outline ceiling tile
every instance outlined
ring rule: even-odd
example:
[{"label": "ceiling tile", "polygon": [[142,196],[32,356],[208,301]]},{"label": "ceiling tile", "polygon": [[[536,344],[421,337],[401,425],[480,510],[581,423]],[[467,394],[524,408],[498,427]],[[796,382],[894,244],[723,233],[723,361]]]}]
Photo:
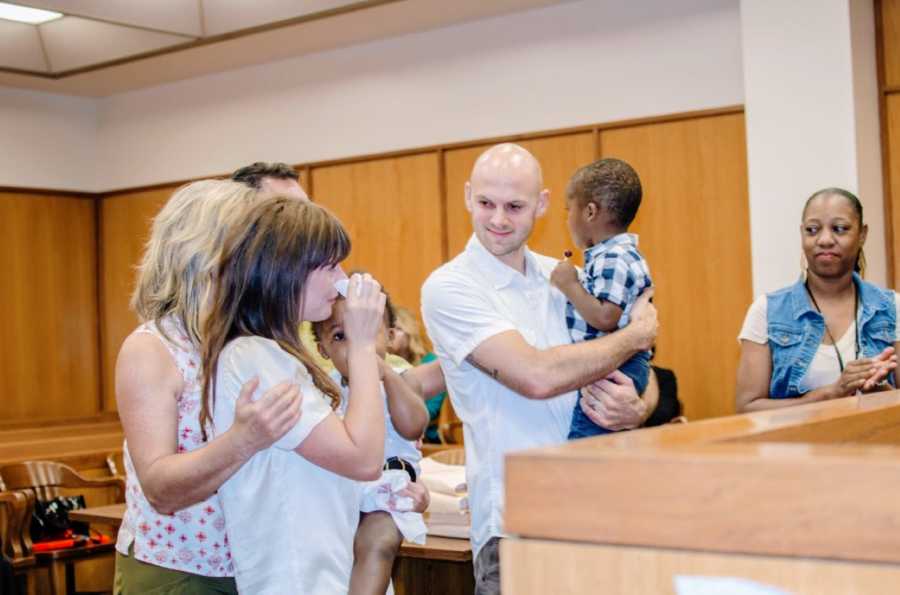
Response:
[{"label": "ceiling tile", "polygon": [[129,24],[156,30],[199,37],[202,33],[199,4],[200,0],[158,0],[146,1],[124,0],[105,0],[101,2],[96,0],[26,0],[29,6],[57,11],[68,15],[100,19],[115,24]]},{"label": "ceiling tile", "polygon": [[43,72],[48,70],[36,26],[0,19],[0,67],[4,67]]},{"label": "ceiling tile", "polygon": [[65,17],[39,26],[49,58],[52,71],[59,72],[135,55],[191,41],[190,38],[98,22],[76,17]]},{"label": "ceiling tile", "polygon": [[202,0],[207,36],[211,36],[270,23],[282,21],[346,6],[369,3],[359,0],[308,0],[300,2],[296,0],[258,0],[254,2],[236,2],[232,0]]}]

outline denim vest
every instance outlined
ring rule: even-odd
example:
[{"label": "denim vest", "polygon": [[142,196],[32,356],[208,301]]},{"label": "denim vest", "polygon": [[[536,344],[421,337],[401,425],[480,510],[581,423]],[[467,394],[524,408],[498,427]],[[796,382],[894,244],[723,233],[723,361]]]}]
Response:
[{"label": "denim vest", "polygon": [[[771,398],[791,398],[800,396],[799,382],[805,375],[822,341],[825,331],[824,317],[813,306],[802,280],[792,285],[767,295],[767,320],[768,342],[772,359],[772,370],[769,393]],[[859,298],[859,310],[857,316],[860,357],[873,357],[887,347],[894,346],[896,322],[895,295],[893,291],[880,288],[861,279],[857,273],[853,273],[853,279],[856,284]],[[893,373],[889,378],[893,384]]]}]

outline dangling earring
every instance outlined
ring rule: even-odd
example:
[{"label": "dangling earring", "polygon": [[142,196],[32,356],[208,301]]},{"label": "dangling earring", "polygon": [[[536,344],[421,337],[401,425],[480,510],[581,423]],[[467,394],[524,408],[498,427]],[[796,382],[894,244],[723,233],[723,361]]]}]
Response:
[{"label": "dangling earring", "polygon": [[800,281],[805,283],[807,279],[808,268],[808,264],[804,254],[801,250],[800,261]]},{"label": "dangling earring", "polygon": [[864,278],[867,265],[866,259],[863,247],[860,247],[856,263],[855,270],[859,274],[861,278]]}]

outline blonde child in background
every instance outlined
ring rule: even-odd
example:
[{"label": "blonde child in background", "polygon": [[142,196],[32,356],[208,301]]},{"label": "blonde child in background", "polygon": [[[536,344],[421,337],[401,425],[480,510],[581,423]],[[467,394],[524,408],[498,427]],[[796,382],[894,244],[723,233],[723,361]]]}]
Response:
[{"label": "blonde child in background", "polygon": [[[411,311],[404,307],[393,305],[395,323],[389,330],[387,351],[415,366],[428,363],[436,360],[435,354],[427,350],[421,336],[420,327],[418,321]],[[446,392],[442,392],[424,401],[429,414],[429,425],[425,432],[424,441],[428,443],[441,443],[436,424],[432,423],[437,419],[446,396]]]}]

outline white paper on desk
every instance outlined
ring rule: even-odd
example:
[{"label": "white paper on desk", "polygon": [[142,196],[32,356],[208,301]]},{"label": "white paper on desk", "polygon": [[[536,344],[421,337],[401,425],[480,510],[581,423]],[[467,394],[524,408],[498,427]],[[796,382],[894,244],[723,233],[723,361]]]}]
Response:
[{"label": "white paper on desk", "polygon": [[674,579],[675,590],[677,595],[792,595],[788,591],[747,579],[734,577],[696,576],[690,576],[676,575]]},{"label": "white paper on desk", "polygon": [[458,495],[465,494],[467,490],[465,472],[465,467],[461,465],[449,465],[437,462],[425,457],[420,463],[421,474],[420,479],[432,493],[440,493],[452,495]]},{"label": "white paper on desk", "polygon": [[429,522],[427,523],[428,531],[428,535],[433,536],[462,539],[470,539],[470,525],[445,524]]},{"label": "white paper on desk", "polygon": [[427,512],[447,514],[456,514],[460,515],[465,514],[468,510],[468,501],[466,497],[460,496],[453,496],[437,492],[431,491],[430,496],[430,501]]}]

